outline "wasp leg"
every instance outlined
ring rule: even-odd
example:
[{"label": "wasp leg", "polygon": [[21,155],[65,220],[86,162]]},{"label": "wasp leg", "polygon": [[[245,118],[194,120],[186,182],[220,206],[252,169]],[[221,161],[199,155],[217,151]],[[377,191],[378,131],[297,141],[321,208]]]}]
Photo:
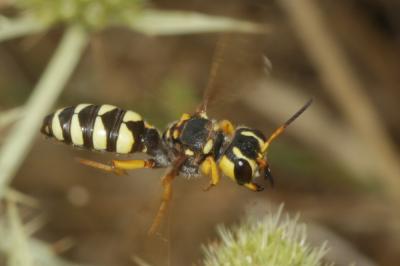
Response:
[{"label": "wasp leg", "polygon": [[162,220],[162,219],[167,211],[168,207],[168,205],[172,197],[172,182],[174,178],[178,175],[180,168],[185,161],[187,157],[179,157],[174,163],[171,169],[164,175],[162,179],[163,193],[161,204],[155,217],[151,226],[148,231],[148,235],[154,235],[159,227]]},{"label": "wasp leg", "polygon": [[226,134],[229,136],[233,136],[235,129],[232,123],[228,120],[220,120],[218,124],[220,129]]},{"label": "wasp leg", "polygon": [[201,169],[204,174],[208,176],[210,176],[210,182],[208,186],[204,188],[204,191],[207,191],[218,184],[220,180],[220,173],[218,169],[217,165],[213,157],[211,156],[210,156],[206,158],[201,165]]},{"label": "wasp leg", "polygon": [[95,168],[118,175],[122,176],[123,175],[127,175],[127,173],[125,170],[121,169],[115,168],[111,165],[104,164],[99,162],[85,159],[79,158],[77,158],[77,161],[82,164],[87,166]]},{"label": "wasp leg", "polygon": [[250,190],[253,191],[258,192],[263,190],[264,188],[259,185],[255,183],[249,182],[251,183],[246,183],[242,185],[244,186]]},{"label": "wasp leg", "polygon": [[150,160],[112,160],[112,166],[114,169],[129,170],[147,168],[155,168],[156,164],[154,160],[152,159],[148,159]]},{"label": "wasp leg", "polygon": [[85,165],[102,170],[108,172],[114,173],[118,175],[127,175],[126,169],[127,170],[137,169],[144,168],[154,168],[155,166],[155,161],[151,159],[149,160],[113,160],[111,164],[112,165],[109,165],[94,161],[80,158],[77,158],[78,162]]}]

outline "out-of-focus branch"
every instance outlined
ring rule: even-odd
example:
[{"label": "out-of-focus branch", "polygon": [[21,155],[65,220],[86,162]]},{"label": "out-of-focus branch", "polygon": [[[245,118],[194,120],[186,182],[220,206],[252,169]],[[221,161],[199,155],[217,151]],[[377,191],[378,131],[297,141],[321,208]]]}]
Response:
[{"label": "out-of-focus branch", "polygon": [[0,112],[0,130],[5,127],[19,119],[23,114],[23,107],[17,107],[6,111]]},{"label": "out-of-focus branch", "polygon": [[75,26],[71,26],[66,32],[61,42],[54,55],[26,104],[24,108],[27,115],[16,124],[10,131],[6,140],[0,151],[0,198],[3,197],[7,186],[23,161],[33,142],[34,138],[38,132],[42,120],[57,99],[80,59],[83,50],[86,46],[87,40],[87,34],[79,27]]},{"label": "out-of-focus branch", "polygon": [[42,25],[33,19],[28,17],[24,17],[15,19],[10,19],[0,15],[0,42],[3,41],[22,36],[39,32],[45,29]]},{"label": "out-of-focus branch", "polygon": [[374,173],[380,176],[382,181],[389,196],[398,203],[400,203],[400,195],[399,191],[400,187],[400,158],[382,123],[374,109],[373,105],[363,91],[362,85],[355,75],[353,70],[344,53],[337,43],[330,30],[326,25],[322,15],[315,1],[311,0],[281,0],[279,2],[288,16],[299,37],[303,43],[304,48],[315,65],[316,69],[319,73],[327,91],[335,102],[340,107],[350,123],[360,137],[367,149],[370,157],[370,162],[374,167]]},{"label": "out-of-focus branch", "polygon": [[131,24],[131,28],[145,34],[154,35],[167,35],[188,34],[212,32],[226,32],[228,31],[242,33],[266,33],[272,31],[269,26],[236,19],[219,16],[213,16],[194,12],[176,11],[165,11],[148,9],[140,13],[137,17]]},{"label": "out-of-focus branch", "polygon": [[[371,167],[368,155],[362,142],[352,133],[350,128],[342,123],[334,119],[326,109],[316,99],[310,109],[306,111],[302,118],[292,126],[284,133],[293,135],[320,153],[325,154],[348,169],[355,177],[364,178],[363,182],[368,181],[367,177],[371,177]],[[310,98],[298,89],[292,88],[287,84],[274,80],[269,79],[255,82],[255,88],[246,92],[246,96],[241,99],[248,107],[267,117],[278,125],[282,123]]]},{"label": "out-of-focus branch", "polygon": [[39,228],[43,224],[41,216],[40,218],[30,221],[28,225],[23,224],[15,201],[10,197],[7,201],[7,208],[6,215],[0,219],[0,231],[1,235],[0,242],[0,251],[7,256],[7,265],[14,266],[32,266],[36,265],[49,266],[77,266],[82,265],[69,262],[57,256],[52,246],[38,240],[29,237],[29,233]]}]

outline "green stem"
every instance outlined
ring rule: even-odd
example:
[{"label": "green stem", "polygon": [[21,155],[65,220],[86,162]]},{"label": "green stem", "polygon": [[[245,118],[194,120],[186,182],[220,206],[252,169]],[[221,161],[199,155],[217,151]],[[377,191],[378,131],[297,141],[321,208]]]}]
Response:
[{"label": "green stem", "polygon": [[49,111],[61,92],[76,66],[87,43],[87,35],[80,27],[74,26],[70,26],[67,30],[60,44],[26,104],[24,109],[26,114],[10,131],[8,136],[0,150],[0,198],[2,198],[8,185],[22,163],[28,152],[39,129],[43,118]]},{"label": "green stem", "polygon": [[10,19],[0,16],[0,42],[3,41],[15,38],[29,34],[33,34],[45,30],[44,26],[32,19],[23,17],[22,18]]}]

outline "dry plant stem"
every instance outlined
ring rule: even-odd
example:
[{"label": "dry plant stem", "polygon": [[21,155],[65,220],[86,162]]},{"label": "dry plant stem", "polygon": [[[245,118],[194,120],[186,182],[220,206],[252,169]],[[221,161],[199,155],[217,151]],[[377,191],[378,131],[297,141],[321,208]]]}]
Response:
[{"label": "dry plant stem", "polygon": [[31,146],[38,131],[43,118],[49,111],[61,92],[76,66],[87,43],[87,34],[79,26],[72,26],[67,29],[63,38],[60,44],[27,102],[24,108],[27,115],[16,124],[10,131],[0,151],[0,198],[2,198],[9,183],[23,161]]},{"label": "dry plant stem", "polygon": [[375,174],[380,176],[390,197],[398,203],[400,203],[400,194],[397,192],[400,187],[400,166],[399,162],[400,158],[383,125],[374,109],[372,104],[363,91],[362,85],[358,79],[354,75],[353,70],[344,53],[337,43],[330,30],[326,25],[322,15],[316,3],[312,0],[282,0],[279,2],[291,20],[292,24],[302,41],[304,48],[319,72],[327,90],[347,117],[349,121],[366,146],[369,150],[371,164],[375,165]]},{"label": "dry plant stem", "polygon": [[[338,162],[351,172],[355,178],[363,178],[359,181],[371,182],[370,175],[372,170],[369,157],[363,144],[352,131],[350,127],[345,125],[336,120],[331,116],[329,111],[320,104],[317,99],[310,108],[298,122],[294,123],[293,129],[286,130],[284,134],[292,135],[299,139],[315,150],[323,154],[329,155],[334,161]],[[292,87],[283,81],[271,80],[262,80],[254,82],[254,88],[246,93],[245,97],[239,99],[250,108],[265,116],[270,120],[279,125],[284,121],[300,106],[309,98],[309,95],[303,94],[299,88]],[[343,146],[338,149],[339,146]]]}]

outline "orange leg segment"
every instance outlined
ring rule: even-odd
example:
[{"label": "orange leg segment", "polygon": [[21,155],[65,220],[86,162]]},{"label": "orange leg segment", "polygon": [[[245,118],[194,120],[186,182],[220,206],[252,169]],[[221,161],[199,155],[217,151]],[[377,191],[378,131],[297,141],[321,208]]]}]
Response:
[{"label": "orange leg segment", "polygon": [[127,174],[126,170],[140,169],[145,168],[154,168],[155,166],[155,161],[151,159],[147,160],[112,160],[111,165],[109,165],[94,161],[80,158],[77,158],[78,162],[85,165],[102,170],[104,171],[113,173],[119,175],[125,175]]},{"label": "orange leg segment", "polygon": [[168,209],[168,206],[170,201],[172,197],[172,182],[175,177],[179,174],[180,167],[182,166],[186,159],[186,157],[179,157],[174,163],[172,167],[165,175],[162,179],[163,192],[161,204],[155,217],[151,226],[150,227],[148,231],[148,235],[154,235],[157,231],[161,223],[162,219],[165,215]]}]

